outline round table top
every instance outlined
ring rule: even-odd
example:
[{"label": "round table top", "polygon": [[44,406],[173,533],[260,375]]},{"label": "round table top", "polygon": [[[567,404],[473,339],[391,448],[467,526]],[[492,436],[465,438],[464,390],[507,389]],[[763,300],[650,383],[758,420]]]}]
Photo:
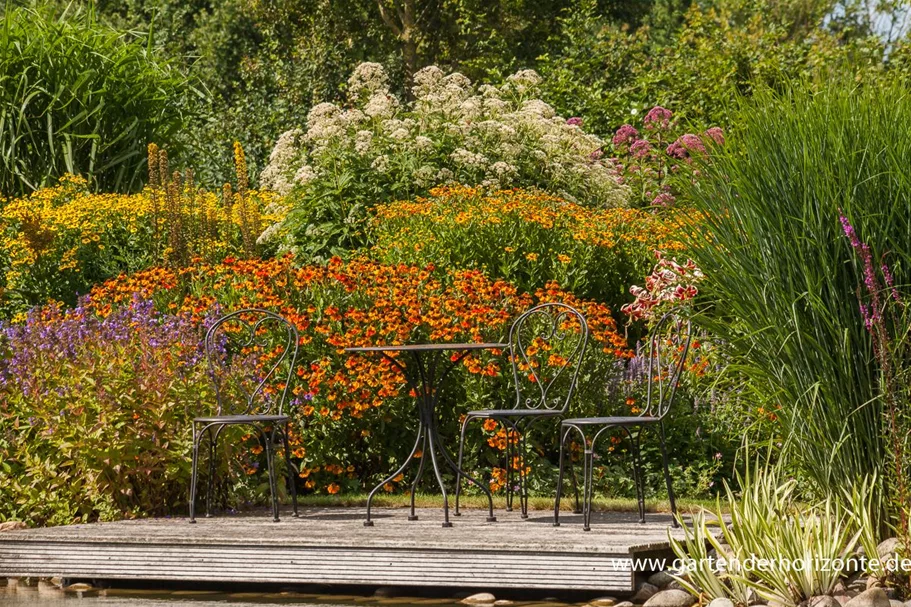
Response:
[{"label": "round table top", "polygon": [[484,343],[441,343],[408,344],[404,345],[384,346],[356,347],[345,348],[344,351],[350,353],[389,352],[418,352],[449,351],[454,350],[458,351],[492,349],[504,349],[509,348],[509,344],[492,342]]}]

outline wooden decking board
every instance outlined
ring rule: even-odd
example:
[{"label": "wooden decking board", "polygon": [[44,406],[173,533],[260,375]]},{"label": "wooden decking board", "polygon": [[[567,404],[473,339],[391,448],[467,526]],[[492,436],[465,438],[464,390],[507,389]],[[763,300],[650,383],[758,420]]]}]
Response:
[{"label": "wooden decking board", "polygon": [[301,584],[307,583],[415,586],[458,586],[631,592],[634,584],[632,561],[637,552],[666,549],[670,516],[651,514],[645,526],[638,523],[633,513],[596,513],[592,532],[582,532],[579,515],[561,517],[562,527],[554,528],[547,513],[535,512],[525,521],[516,513],[498,512],[499,522],[487,524],[484,511],[470,510],[461,517],[453,517],[454,528],[442,528],[440,510],[419,510],[420,521],[407,521],[407,510],[377,509],[375,527],[364,528],[362,509],[307,509],[298,520],[284,513],[282,522],[274,524],[266,514],[215,517],[190,525],[184,518],[154,519],[12,531],[0,534],[0,577],[53,576],[76,578]]}]

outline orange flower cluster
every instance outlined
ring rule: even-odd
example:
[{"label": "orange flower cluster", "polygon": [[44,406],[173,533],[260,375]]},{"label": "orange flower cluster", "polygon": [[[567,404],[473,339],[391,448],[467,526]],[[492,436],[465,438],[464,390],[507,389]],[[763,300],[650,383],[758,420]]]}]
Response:
[{"label": "orange flower cluster", "polygon": [[599,302],[588,300],[583,300],[563,290],[555,282],[549,282],[544,289],[539,289],[536,293],[536,297],[539,302],[562,302],[579,310],[585,316],[593,343],[601,346],[603,352],[619,357],[628,358],[632,356],[632,352],[628,347],[626,338],[618,332],[617,325],[607,305]]},{"label": "orange flower cluster", "polygon": [[[621,246],[625,243],[643,243],[662,250],[671,251],[683,249],[678,231],[685,219],[669,213],[659,215],[649,210],[625,208],[596,209],[588,208],[536,190],[506,190],[487,195],[481,189],[458,185],[431,189],[429,197],[408,201],[400,201],[378,207],[376,211],[376,223],[396,223],[404,219],[410,227],[412,218],[423,217],[431,220],[420,224],[429,227],[433,224],[452,224],[482,227],[494,224],[503,224],[515,216],[525,223],[534,223],[545,229],[571,230],[573,239],[592,245],[611,248]],[[415,227],[400,235],[404,239],[397,244],[402,246],[420,240],[413,231],[421,228]],[[538,259],[537,252],[529,252],[530,260]]]},{"label": "orange flower cluster", "polygon": [[491,479],[489,483],[490,492],[494,493],[499,492],[506,484],[507,471],[504,468],[494,467],[491,473]]},{"label": "orange flower cluster", "polygon": [[[191,315],[200,321],[209,314],[248,307],[272,309],[294,322],[300,333],[300,351],[293,390],[295,412],[301,416],[304,436],[312,429],[342,428],[368,413],[395,402],[410,403],[401,371],[382,356],[344,354],[344,347],[432,342],[503,341],[513,319],[537,302],[561,301],[577,307],[587,315],[594,342],[610,357],[628,355],[626,345],[607,306],[579,299],[552,284],[534,294],[521,293],[505,280],[492,280],[477,270],[443,271],[430,266],[388,265],[362,258],[346,262],[334,258],[328,265],[296,267],[290,257],[265,260],[226,260],[219,264],[200,263],[178,270],[156,268],[112,280],[92,290],[89,305],[101,316],[137,297],[152,299],[160,309]],[[340,477],[354,483],[356,466],[343,467],[329,462],[349,461],[341,448],[329,453],[324,441],[314,447],[309,436],[295,438],[295,452],[303,457],[301,477],[308,479],[304,486],[313,489]],[[501,352],[484,352],[465,358],[462,363],[469,376],[496,378],[503,376]],[[347,438],[337,437],[342,444],[372,438],[369,430],[355,426]],[[542,364],[560,364],[559,354],[549,353]],[[501,449],[505,447],[506,433],[491,439]],[[323,483],[312,478],[321,470]]]}]

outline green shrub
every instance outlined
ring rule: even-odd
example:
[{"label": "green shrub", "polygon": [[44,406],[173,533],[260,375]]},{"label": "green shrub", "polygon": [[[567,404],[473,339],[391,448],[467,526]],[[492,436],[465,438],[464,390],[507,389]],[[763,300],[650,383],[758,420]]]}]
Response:
[{"label": "green shrub", "polygon": [[[717,124],[726,130],[737,127],[737,99],[765,86],[783,88],[800,77],[813,81],[815,90],[825,90],[833,74],[847,74],[861,82],[877,78],[888,70],[886,43],[874,35],[864,35],[863,27],[839,29],[825,18],[832,5],[827,2],[777,2],[766,0],[718,0],[710,3],[690,2],[688,10],[670,11],[670,23],[660,23],[662,14],[658,4],[644,27],[635,30],[603,18],[595,1],[567,15],[554,50],[541,58],[536,66],[544,77],[543,94],[562,112],[586,117],[587,126],[597,134],[607,133],[657,104],[674,110],[682,120],[700,130]],[[859,24],[870,16],[846,8]]]},{"label": "green shrub", "polygon": [[[911,284],[911,144],[903,127],[911,118],[911,99],[901,85],[852,86],[842,83],[816,95],[799,90],[780,95],[765,92],[738,113],[736,134],[703,170],[703,176],[688,193],[706,214],[705,234],[693,241],[693,256],[706,275],[702,290],[714,304],[713,315],[704,319],[713,332],[729,342],[742,369],[751,376],[769,404],[778,405],[786,458],[812,491],[839,497],[868,474],[887,480],[890,463],[884,438],[887,426],[880,397],[879,374],[857,299],[865,279],[838,217],[843,211],[863,241],[871,244],[873,260],[888,260],[897,286]],[[883,497],[896,497],[882,482],[875,488]],[[888,501],[890,518],[903,505]],[[886,522],[882,512],[875,513],[877,522]]]},{"label": "green shrub", "polygon": [[185,123],[187,79],[154,56],[152,49],[142,37],[117,31],[96,22],[92,12],[65,12],[57,17],[52,10],[7,7],[0,32],[0,194],[20,195],[57,181],[64,173],[79,174],[89,179],[93,186],[110,190],[136,189],[143,181],[146,144],[150,141],[171,142]]}]

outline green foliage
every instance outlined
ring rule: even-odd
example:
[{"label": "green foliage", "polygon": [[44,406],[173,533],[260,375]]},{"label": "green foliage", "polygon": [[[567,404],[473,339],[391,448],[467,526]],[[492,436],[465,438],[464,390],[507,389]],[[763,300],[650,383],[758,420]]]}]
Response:
[{"label": "green foliage", "polygon": [[116,190],[136,189],[143,181],[146,146],[149,141],[170,142],[185,124],[187,109],[183,101],[188,86],[186,78],[156,57],[143,36],[121,33],[97,22],[92,11],[54,13],[52,9],[7,8],[0,29],[0,194],[19,195],[55,181],[65,173],[81,174],[91,180],[94,187]]},{"label": "green foliage", "polygon": [[[858,296],[865,279],[839,221],[840,208],[854,225],[860,238],[871,245],[873,260],[888,259],[898,285],[911,284],[911,222],[911,181],[906,167],[911,166],[911,146],[902,126],[911,120],[911,101],[902,85],[849,86],[843,83],[813,95],[799,89],[779,95],[765,92],[738,114],[738,135],[703,168],[703,178],[691,187],[690,196],[707,217],[703,235],[693,241],[693,256],[707,277],[702,291],[713,303],[712,315],[704,318],[707,328],[730,343],[737,365],[762,388],[768,403],[780,405],[779,416],[787,461],[819,493],[843,497],[858,480],[875,473],[881,482],[874,490],[887,497],[892,493],[882,482],[890,465],[883,437],[886,427],[871,340],[858,307]],[[881,501],[886,512],[873,513],[878,525],[887,523],[901,505]]]},{"label": "green foliage", "polygon": [[[406,77],[425,65],[436,64],[459,70],[473,78],[500,79],[508,71],[530,66],[548,45],[560,14],[573,8],[576,0],[559,0],[555,2],[463,0],[443,3],[407,3],[417,12],[406,43],[396,29],[402,25],[392,2],[344,0],[273,0],[265,3],[242,0],[97,0],[98,12],[118,28],[152,30],[155,42],[171,60],[183,63],[213,96],[200,111],[204,114],[181,139],[192,151],[202,180],[224,181],[228,157],[211,153],[229,148],[234,139],[243,142],[256,173],[260,171],[277,136],[291,124],[303,124],[309,109],[321,101],[335,101],[343,96],[347,75],[362,61],[379,61],[396,77],[398,95],[405,92]],[[389,7],[389,22],[382,18],[379,4]]]},{"label": "green foliage", "polygon": [[[812,81],[815,89],[825,89],[832,73],[846,73],[860,80],[874,79],[885,70],[886,46],[878,37],[827,29],[822,19],[833,3],[825,2],[795,3],[760,0],[722,0],[708,3],[695,3],[684,12],[655,7],[652,25],[633,30],[601,17],[593,4],[566,17],[557,40],[558,49],[540,59],[538,67],[545,79],[545,92],[561,111],[586,118],[594,132],[607,132],[628,121],[630,115],[641,114],[654,105],[667,106],[700,129],[719,124],[726,129],[738,126],[733,113],[738,98],[764,86],[779,88],[800,77]],[[679,27],[672,22],[679,16]]]}]

